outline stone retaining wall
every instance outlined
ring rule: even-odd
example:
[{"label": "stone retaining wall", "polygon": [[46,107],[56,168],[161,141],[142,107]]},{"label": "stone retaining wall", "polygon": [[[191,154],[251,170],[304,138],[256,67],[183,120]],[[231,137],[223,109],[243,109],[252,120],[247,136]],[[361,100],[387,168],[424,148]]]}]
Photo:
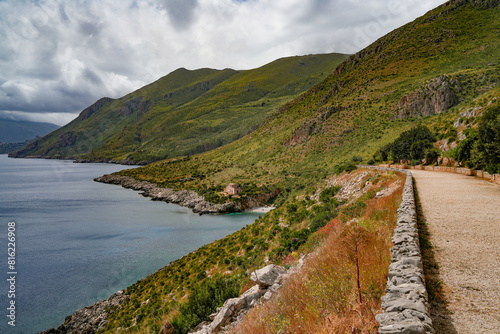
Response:
[{"label": "stone retaining wall", "polygon": [[379,165],[380,167],[385,168],[410,169],[443,172],[447,172],[461,174],[469,176],[477,176],[498,184],[500,184],[500,174],[491,174],[485,171],[466,168],[457,167],[439,166],[427,166],[419,165],[415,166],[407,165],[390,165],[384,164],[386,165]]},{"label": "stone retaining wall", "polygon": [[[429,310],[427,293],[425,285],[422,260],[420,249],[417,222],[417,216],[414,196],[413,179],[410,171],[401,171],[407,174],[402,200],[398,210],[397,223],[392,240],[393,242],[391,262],[388,273],[388,279],[385,294],[382,298],[382,305],[383,313],[377,315],[376,320],[380,323],[379,333],[386,334],[431,334],[435,333],[433,328]],[[395,170],[393,169],[380,167],[362,166],[382,170]]]}]

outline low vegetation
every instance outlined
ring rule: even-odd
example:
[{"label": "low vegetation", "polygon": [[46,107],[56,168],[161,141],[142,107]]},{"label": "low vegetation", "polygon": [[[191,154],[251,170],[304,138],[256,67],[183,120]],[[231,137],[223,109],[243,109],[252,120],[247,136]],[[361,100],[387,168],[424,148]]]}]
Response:
[{"label": "low vegetation", "polygon": [[[259,218],[252,224],[220,240],[200,248],[126,289],[125,293],[132,296],[122,307],[110,316],[110,320],[103,333],[114,333],[119,326],[124,333],[156,333],[164,322],[169,322],[175,326],[177,333],[184,333],[206,317],[227,298],[241,293],[253,285],[248,278],[251,272],[266,265],[267,261],[289,267],[298,259],[299,255],[314,251],[331,235],[334,227],[338,231],[350,221],[352,225],[357,220],[368,234],[380,234],[385,223],[389,232],[392,212],[399,206],[400,191],[392,191],[402,184],[403,177],[396,173],[383,173],[375,171],[357,170],[349,174],[344,173],[320,182],[321,190],[306,191],[293,195],[286,205],[281,206]],[[393,189],[390,194],[381,198],[375,198],[375,194],[384,189]],[[365,277],[361,276],[363,299],[370,290],[365,283]],[[340,189],[346,186],[351,190],[347,193]],[[379,279],[385,280],[385,268]]]},{"label": "low vegetation", "polygon": [[[251,286],[248,274],[270,262],[290,267],[301,254],[314,252],[300,278],[294,278],[272,302],[256,309],[236,331],[249,333],[286,332],[304,333],[315,332],[377,332],[373,316],[379,309],[380,298],[385,286],[391,236],[399,199],[395,186],[403,183],[397,174],[355,169],[357,164],[386,159],[435,162],[436,155],[453,156],[466,163],[492,170],[498,170],[498,105],[500,73],[500,19],[500,9],[494,0],[478,1],[450,1],[383,37],[343,62],[322,82],[316,75],[307,92],[298,95],[307,84],[285,86],[263,96],[265,80],[232,81],[238,94],[231,94],[232,85],[217,86],[198,96],[172,94],[176,110],[171,114],[157,104],[143,121],[117,124],[103,123],[123,130],[103,137],[103,147],[86,147],[89,157],[137,160],[170,157],[141,168],[122,171],[118,173],[174,189],[193,189],[216,203],[232,199],[219,193],[228,183],[237,183],[245,190],[240,196],[256,196],[273,192],[280,193],[273,200],[276,209],[237,232],[191,253],[126,289],[131,298],[110,316],[104,333],[157,333],[164,322],[173,323],[177,332],[184,332],[220,304],[223,298],[242,292]],[[209,102],[190,120],[182,118],[182,113],[204,99]],[[183,86],[182,92],[202,92],[204,79]],[[212,80],[227,75],[236,80],[238,73],[204,71]],[[154,126],[171,116],[182,127]],[[460,116],[464,112],[477,107],[483,116]],[[61,145],[75,141],[70,133],[60,140]],[[249,121],[255,132],[238,126]],[[30,152],[43,152],[41,140],[38,149],[35,144]],[[98,136],[93,129],[82,127],[82,131]],[[152,95],[156,88],[152,85],[145,91]],[[139,114],[133,112],[125,119],[130,120]],[[178,131],[185,137],[170,137]],[[445,108],[439,102],[441,98],[447,101]],[[218,126],[230,122],[229,129]],[[154,138],[146,138],[150,134],[162,134]]]},{"label": "low vegetation", "polygon": [[[400,201],[402,181],[397,191],[379,198],[373,198],[373,188],[369,190],[355,202],[341,210],[339,217],[331,221],[316,234],[325,239],[307,260],[306,265],[299,275],[293,276],[273,299],[251,311],[242,324],[233,329],[232,333],[312,333],[377,333],[377,323],[374,317],[380,310],[380,299],[385,289],[387,270],[390,260],[391,239],[396,220],[396,211]],[[358,208],[353,211],[348,208]]]}]

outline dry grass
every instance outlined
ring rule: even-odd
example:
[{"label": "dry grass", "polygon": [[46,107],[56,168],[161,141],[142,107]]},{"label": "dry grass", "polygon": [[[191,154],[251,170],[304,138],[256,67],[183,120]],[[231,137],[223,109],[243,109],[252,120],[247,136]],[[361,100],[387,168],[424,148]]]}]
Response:
[{"label": "dry grass", "polygon": [[316,233],[326,236],[324,241],[313,254],[309,256],[306,264],[299,273],[292,276],[271,300],[253,309],[232,333],[256,333],[376,333],[378,326],[374,315],[380,311],[380,299],[385,289],[390,256],[391,238],[396,219],[396,211],[400,202],[402,185],[395,192],[384,197],[367,200],[362,217],[343,225],[337,218]]}]

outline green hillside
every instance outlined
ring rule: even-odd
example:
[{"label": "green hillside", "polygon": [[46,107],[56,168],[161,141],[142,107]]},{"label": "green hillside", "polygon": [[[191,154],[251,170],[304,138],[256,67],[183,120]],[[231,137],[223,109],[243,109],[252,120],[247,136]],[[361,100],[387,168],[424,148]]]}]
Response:
[{"label": "green hillside", "polygon": [[331,173],[335,166],[353,159],[367,162],[378,149],[392,141],[402,132],[419,124],[445,123],[454,118],[461,106],[494,88],[500,79],[500,13],[498,1],[451,1],[433,10],[424,16],[390,33],[346,60],[326,79],[296,99],[285,104],[256,131],[235,142],[204,154],[191,157],[175,163],[158,162],[146,167],[120,173],[178,189],[197,189],[201,191],[232,182],[244,184],[254,183],[265,188],[270,186],[290,190],[309,186]]},{"label": "green hillside", "polygon": [[280,59],[259,68],[247,71],[202,69],[192,71],[182,68],[171,73],[155,82],[119,99],[104,98],[82,111],[78,118],[69,124],[13,155],[20,158],[28,156],[85,159],[97,161],[149,162],[170,157],[200,153],[234,141],[254,130],[282,104],[292,99],[324,79],[347,56],[339,54],[321,54]]}]

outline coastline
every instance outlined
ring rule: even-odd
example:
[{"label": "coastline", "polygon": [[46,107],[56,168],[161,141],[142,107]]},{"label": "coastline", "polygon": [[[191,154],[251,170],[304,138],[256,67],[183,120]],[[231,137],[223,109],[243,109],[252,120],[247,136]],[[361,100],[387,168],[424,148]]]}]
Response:
[{"label": "coastline", "polygon": [[276,196],[280,192],[278,191],[253,197],[246,198],[240,201],[236,201],[220,204],[215,204],[207,201],[200,195],[194,191],[184,190],[177,191],[169,188],[164,188],[150,182],[137,180],[132,177],[113,174],[108,174],[94,179],[94,181],[103,183],[119,185],[125,188],[139,191],[142,196],[150,198],[155,201],[163,201],[167,203],[177,204],[192,209],[193,213],[204,214],[221,214],[241,212],[245,212],[266,213],[274,209],[274,206],[266,206],[265,203],[270,199]]},{"label": "coastline", "polygon": [[140,181],[128,176],[123,176],[112,174],[108,174],[94,179],[94,181],[103,183],[119,185],[125,188],[140,191],[142,196],[150,198],[155,201],[163,201],[167,203],[171,203],[176,204],[190,208],[194,213],[205,214],[218,214],[240,212],[246,209],[241,203],[236,202],[232,202],[221,204],[216,204],[206,201],[204,197],[193,191],[183,190],[178,191],[168,188],[164,188],[160,187],[155,184],[145,181]]}]

